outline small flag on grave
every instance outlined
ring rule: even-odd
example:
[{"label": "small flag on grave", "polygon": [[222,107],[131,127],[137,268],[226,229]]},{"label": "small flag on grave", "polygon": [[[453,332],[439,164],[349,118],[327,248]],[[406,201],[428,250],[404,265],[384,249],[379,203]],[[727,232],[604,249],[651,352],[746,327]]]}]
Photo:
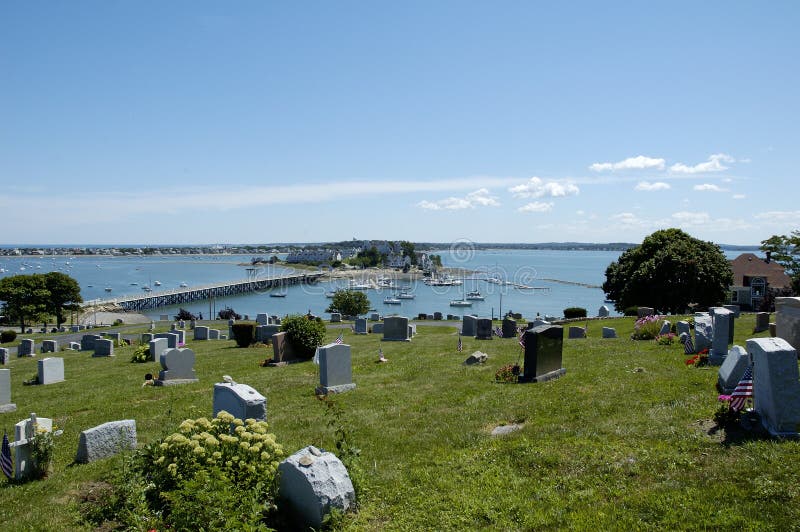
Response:
[{"label": "small flag on grave", "polygon": [[753,397],[753,375],[752,366],[748,366],[739,382],[731,395],[731,399],[730,406],[732,410],[737,411],[742,409],[748,397]]},{"label": "small flag on grave", "polygon": [[502,328],[499,326],[497,326],[494,330],[494,334],[499,337],[501,338],[503,337]]},{"label": "small flag on grave", "polygon": [[461,336],[459,333],[458,339],[457,350],[458,352],[462,352],[463,350],[463,345]]},{"label": "small flag on grave", "polygon": [[10,479],[12,476],[12,462],[10,446],[6,431],[4,434],[2,442],[2,449],[0,452],[0,467],[2,468],[2,472]]},{"label": "small flag on grave", "polygon": [[337,344],[343,344],[343,332],[341,332],[337,338],[334,343]]}]

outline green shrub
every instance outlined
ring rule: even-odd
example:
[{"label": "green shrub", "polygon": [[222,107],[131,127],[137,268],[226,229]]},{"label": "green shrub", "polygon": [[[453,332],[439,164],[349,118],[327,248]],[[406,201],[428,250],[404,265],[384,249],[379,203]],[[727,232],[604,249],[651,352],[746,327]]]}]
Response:
[{"label": "green shrub", "polygon": [[139,346],[135,349],[132,355],[131,360],[132,363],[143,363],[151,361],[150,353],[150,349],[148,344]]},{"label": "green shrub", "polygon": [[288,316],[282,320],[281,330],[286,332],[286,341],[290,344],[295,355],[299,358],[304,359],[308,359],[312,358],[317,347],[323,342],[326,330],[324,325],[320,319],[309,319],[308,317],[300,315]]},{"label": "green shrub", "polygon": [[638,306],[632,306],[624,309],[624,313],[623,311],[624,316],[638,316]]},{"label": "green shrub", "polygon": [[8,343],[12,342],[16,339],[17,335],[16,331],[10,330],[3,330],[0,334],[0,343]]},{"label": "green shrub", "polygon": [[577,318],[583,318],[587,316],[587,311],[585,308],[575,307],[571,307],[564,309],[564,316],[566,319]]},{"label": "green shrub", "polygon": [[241,322],[235,322],[231,327],[233,338],[239,347],[248,347],[255,342],[255,333],[257,324],[254,322],[245,321]]},{"label": "green shrub", "polygon": [[636,321],[634,327],[634,331],[631,336],[632,339],[637,340],[651,340],[656,338],[659,334],[662,324],[662,316],[654,315],[649,315],[641,318]]},{"label": "green shrub", "polygon": [[124,324],[122,323],[124,323],[122,319],[116,319],[113,323],[114,326],[119,326]]}]

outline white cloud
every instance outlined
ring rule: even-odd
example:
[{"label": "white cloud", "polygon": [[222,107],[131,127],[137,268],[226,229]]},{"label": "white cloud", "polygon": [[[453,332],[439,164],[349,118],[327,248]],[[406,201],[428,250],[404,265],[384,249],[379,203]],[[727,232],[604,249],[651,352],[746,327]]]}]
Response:
[{"label": "white cloud", "polygon": [[670,171],[674,173],[689,174],[693,174],[711,172],[719,172],[729,169],[721,163],[731,163],[736,162],[734,158],[726,154],[721,153],[709,156],[708,161],[691,166],[680,163],[675,164],[670,167]]},{"label": "white cloud", "polygon": [[525,205],[517,209],[520,212],[548,212],[552,210],[554,203],[552,202],[533,202]]},{"label": "white cloud", "polygon": [[672,213],[671,218],[678,226],[702,225],[709,223],[711,219],[710,215],[706,212],[682,211]]},{"label": "white cloud", "polygon": [[613,163],[609,162],[599,163],[594,163],[588,168],[598,172],[605,171],[628,170],[658,169],[663,171],[666,161],[662,158],[655,158],[639,155],[639,156],[628,158],[618,162]]},{"label": "white cloud", "polygon": [[641,181],[635,186],[635,190],[640,191],[653,191],[666,190],[672,188],[668,183],[660,182],[656,182],[652,183],[645,181]]},{"label": "white cloud", "polygon": [[732,197],[732,199],[739,200],[745,199],[747,195],[743,194],[734,194]]},{"label": "white cloud", "polygon": [[693,190],[698,191],[721,192],[726,190],[716,185],[712,184],[705,183],[703,184],[694,185]]},{"label": "white cloud", "polygon": [[491,196],[487,188],[482,188],[467,194],[464,198],[456,197],[450,197],[440,200],[431,202],[426,200],[421,201],[416,205],[420,208],[430,210],[460,210],[474,208],[478,206],[489,206],[496,207],[501,205],[495,196]]},{"label": "white cloud", "polygon": [[790,223],[794,225],[800,224],[800,209],[795,211],[768,211],[755,215],[756,219],[764,220],[777,223]]},{"label": "white cloud", "polygon": [[585,211],[581,210],[577,210],[575,215],[582,216],[585,214]]},{"label": "white cloud", "polygon": [[520,198],[561,197],[575,195],[579,194],[580,190],[577,186],[571,183],[565,183],[554,181],[545,181],[538,177],[531,177],[528,182],[509,188],[509,190],[515,197]]}]

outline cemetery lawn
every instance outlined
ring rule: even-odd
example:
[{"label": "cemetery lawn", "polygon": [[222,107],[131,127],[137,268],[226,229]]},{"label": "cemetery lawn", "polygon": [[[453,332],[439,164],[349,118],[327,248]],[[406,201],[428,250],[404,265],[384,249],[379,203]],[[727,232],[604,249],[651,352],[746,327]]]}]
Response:
[{"label": "cemetery lawn", "polygon": [[[634,318],[589,321],[587,339],[564,340],[563,364],[568,373],[560,379],[540,384],[498,384],[493,377],[500,366],[517,361],[521,350],[515,339],[463,340],[464,352],[456,353],[456,328],[420,325],[412,342],[380,342],[380,335],[356,336],[345,330],[345,342],[352,345],[354,390],[336,397],[350,442],[361,449],[360,463],[365,475],[358,512],[345,517],[338,526],[346,530],[585,529],[793,529],[800,520],[800,442],[757,439],[714,429],[717,368],[687,368],[681,345],[659,346],[653,341],[630,341]],[[334,450],[334,433],[322,402],[313,395],[319,373],[311,361],[273,369],[257,365],[272,354],[266,347],[236,348],[231,341],[188,342],[196,353],[198,383],[171,387],[142,387],[143,374],[158,372],[157,363],[130,364],[131,347],[115,349],[116,358],[93,358],[86,352],[64,352],[66,382],[45,386],[22,386],[36,371],[36,359],[11,359],[12,397],[18,412],[0,414],[0,424],[13,434],[13,425],[31,412],[53,419],[65,433],[57,439],[54,468],[48,479],[13,486],[0,479],[0,530],[91,530],[82,520],[78,500],[122,466],[118,457],[86,465],[73,465],[80,431],[112,420],[135,419],[140,446],[174,431],[184,418],[211,417],[213,384],[227,374],[266,395],[269,426],[288,454],[308,444]],[[736,321],[735,343],[744,346],[754,328],[754,314],[744,314]],[[490,354],[484,366],[466,367],[460,363],[476,349]],[[523,429],[505,436],[491,437],[493,427],[511,423],[523,423]],[[616,327],[620,339],[600,340],[602,326]],[[341,330],[329,328],[326,339],[332,342]],[[381,347],[389,363],[375,363]]]}]

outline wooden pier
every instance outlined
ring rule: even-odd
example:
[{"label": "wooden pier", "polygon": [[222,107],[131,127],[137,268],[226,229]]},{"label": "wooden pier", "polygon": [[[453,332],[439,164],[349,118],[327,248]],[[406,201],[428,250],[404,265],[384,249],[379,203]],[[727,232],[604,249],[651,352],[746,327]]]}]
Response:
[{"label": "wooden pier", "polygon": [[191,287],[134,295],[124,296],[109,299],[88,301],[84,303],[83,307],[110,306],[116,306],[128,311],[139,311],[192,302],[256,292],[293,285],[314,283],[318,281],[323,273],[304,273],[269,277],[248,279],[198,287]]}]

